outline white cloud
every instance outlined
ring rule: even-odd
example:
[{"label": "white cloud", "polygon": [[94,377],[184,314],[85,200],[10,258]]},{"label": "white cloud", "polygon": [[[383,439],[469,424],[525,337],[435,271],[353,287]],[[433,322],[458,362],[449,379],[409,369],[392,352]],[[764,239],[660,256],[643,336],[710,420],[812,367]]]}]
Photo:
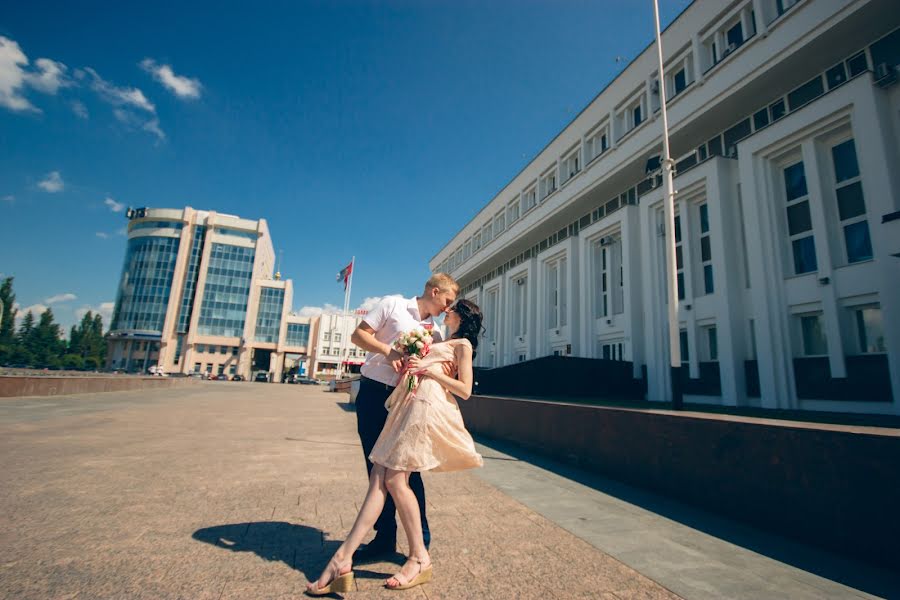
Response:
[{"label": "white cloud", "polygon": [[128,230],[127,231],[127,226],[124,226],[116,230],[115,234],[121,236],[127,236]]},{"label": "white cloud", "polygon": [[38,70],[26,75],[26,82],[33,88],[37,90],[54,96],[60,88],[73,85],[66,75],[67,68],[65,64],[46,58],[39,58],[34,62]]},{"label": "white cloud", "polygon": [[104,204],[109,207],[112,212],[117,213],[122,212],[125,208],[125,204],[115,201],[112,197],[108,197],[104,200]]},{"label": "white cloud", "polygon": [[382,296],[366,297],[362,302],[357,308],[357,310],[364,310],[368,311],[373,309],[378,303],[387,298],[391,298],[395,297],[400,298],[403,296],[400,294],[389,294],[391,295]]},{"label": "white cloud", "polygon": [[165,134],[159,127],[159,119],[155,116],[148,119],[127,108],[116,108],[112,111],[116,119],[131,129],[141,129],[150,132],[157,136],[160,140],[165,139]]},{"label": "white cloud", "polygon": [[89,119],[89,114],[88,109],[84,103],[78,100],[73,100],[70,104],[72,110],[79,118],[84,119]]},{"label": "white cloud", "polygon": [[40,58],[35,61],[35,70],[28,70],[29,60],[15,40],[0,36],[0,105],[10,110],[20,112],[42,112],[22,94],[26,86],[41,92],[53,95],[62,87],[66,87],[73,84],[66,76],[67,67],[62,63],[45,58]]},{"label": "white cloud", "polygon": [[26,74],[23,67],[28,65],[28,59],[16,42],[0,35],[0,105],[14,111],[40,111],[20,94],[25,84]]},{"label": "white cloud", "polygon": [[105,80],[92,68],[85,68],[85,72],[90,75],[92,79],[91,88],[104,100],[114,106],[127,106],[135,108],[151,113],[155,114],[155,105],[149,101],[142,91],[137,88],[119,87]]},{"label": "white cloud", "polygon": [[[324,313],[329,313],[342,312],[342,307],[327,303],[323,306],[304,306],[294,313],[299,316],[304,317],[312,317],[320,315]],[[356,309],[368,311],[372,309],[385,298],[394,297],[402,297],[402,294],[392,294],[390,295],[382,296],[366,297]]]},{"label": "white cloud", "polygon": [[110,238],[108,233],[98,231],[98,232],[95,233],[96,237],[100,238],[101,239],[106,239]]},{"label": "white cloud", "polygon": [[153,118],[143,124],[142,129],[157,136],[159,140],[163,140],[166,138],[165,134],[161,129],[159,125],[159,118]]},{"label": "white cloud", "polygon": [[153,59],[147,58],[140,63],[141,68],[148,72],[160,83],[166,88],[180,98],[193,99],[199,98],[201,93],[202,85],[198,79],[176,75],[170,65],[157,63]]},{"label": "white cloud", "polygon": [[2,197],[0,197],[0,201],[11,204],[15,202],[15,196],[10,194],[9,194]]},{"label": "white cloud", "polygon": [[42,314],[49,308],[46,304],[37,303],[23,308],[18,307],[18,311],[16,317],[17,322],[21,321],[22,317],[23,319],[27,313],[31,312],[36,320]]},{"label": "white cloud", "polygon": [[72,293],[65,293],[59,294],[47,298],[44,302],[49,305],[59,303],[72,301],[77,299],[76,295]]},{"label": "white cloud", "polygon": [[103,319],[104,329],[108,329],[114,306],[114,302],[103,302],[98,305],[84,305],[73,312],[77,321],[80,321],[88,311],[101,315]]},{"label": "white cloud", "polygon": [[59,171],[52,171],[46,175],[44,179],[39,182],[38,186],[45,191],[49,193],[56,193],[62,191],[65,185],[62,179]]}]

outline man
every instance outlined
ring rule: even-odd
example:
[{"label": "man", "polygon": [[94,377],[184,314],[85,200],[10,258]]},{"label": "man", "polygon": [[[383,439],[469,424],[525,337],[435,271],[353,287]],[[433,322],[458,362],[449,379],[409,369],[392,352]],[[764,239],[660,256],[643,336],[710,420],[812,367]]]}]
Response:
[{"label": "man", "polygon": [[[400,379],[401,356],[392,346],[400,334],[418,327],[434,329],[434,318],[446,312],[455,301],[460,286],[446,273],[436,273],[427,281],[422,295],[412,299],[397,297],[386,298],[370,311],[351,336],[351,342],[369,353],[361,370],[361,379],[356,401],[358,431],[366,461],[367,473],[371,473],[373,465],[368,458],[381,432],[388,414],[384,404]],[[358,562],[370,561],[396,552],[397,526],[394,501],[388,496],[383,510],[375,525],[376,534],[373,540],[355,553],[354,560]],[[430,533],[427,522],[424,487],[419,472],[410,475],[409,484],[417,499],[421,516],[423,536],[426,547],[430,546]],[[440,341],[440,333],[434,330],[435,341]]]}]

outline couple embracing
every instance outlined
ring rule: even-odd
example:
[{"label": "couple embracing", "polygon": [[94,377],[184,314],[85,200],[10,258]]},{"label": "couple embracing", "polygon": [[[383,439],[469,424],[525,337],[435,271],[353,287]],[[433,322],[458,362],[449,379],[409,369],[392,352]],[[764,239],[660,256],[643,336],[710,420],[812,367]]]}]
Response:
[{"label": "couple embracing", "polygon": [[[400,571],[385,582],[387,589],[399,590],[414,587],[431,579],[432,567],[428,551],[431,537],[426,517],[425,493],[420,471],[454,471],[482,466],[482,458],[476,451],[471,435],[466,431],[455,397],[466,399],[471,395],[473,383],[472,363],[482,326],[482,315],[478,306],[465,299],[455,300],[460,287],[448,274],[437,273],[427,281],[422,295],[412,299],[387,297],[368,314],[353,333],[352,342],[370,353],[361,371],[362,376],[356,402],[358,431],[369,471],[369,488],[350,533],[330,560],[318,580],[307,585],[307,593],[314,596],[350,591],[353,583],[352,561],[370,561],[395,553],[397,528],[395,510],[399,514],[409,545],[408,558]],[[393,344],[402,334],[418,328],[430,329],[435,342],[424,357],[402,356]],[[434,328],[434,318],[445,314],[446,341]],[[374,526],[376,533],[374,540],[360,549],[363,539]],[[412,389],[403,382],[405,373],[414,375],[416,383]]]}]

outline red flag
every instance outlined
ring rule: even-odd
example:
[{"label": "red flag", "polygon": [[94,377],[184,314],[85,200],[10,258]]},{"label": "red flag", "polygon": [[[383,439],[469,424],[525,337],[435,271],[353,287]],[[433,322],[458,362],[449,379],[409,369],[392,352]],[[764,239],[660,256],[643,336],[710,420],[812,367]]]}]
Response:
[{"label": "red flag", "polygon": [[353,266],[352,260],[350,264],[349,264],[338,273],[337,277],[337,281],[339,282],[343,281],[345,289],[347,289],[348,281],[352,272]]}]

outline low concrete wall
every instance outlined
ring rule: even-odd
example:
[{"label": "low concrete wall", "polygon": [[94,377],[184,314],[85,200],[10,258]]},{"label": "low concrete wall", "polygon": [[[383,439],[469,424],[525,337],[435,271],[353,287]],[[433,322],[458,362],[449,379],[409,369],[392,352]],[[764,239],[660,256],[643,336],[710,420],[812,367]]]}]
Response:
[{"label": "low concrete wall", "polygon": [[173,378],[159,377],[141,377],[123,376],[92,376],[69,377],[37,376],[33,377],[15,376],[0,376],[0,397],[35,396],[49,396],[148,389],[156,389],[172,387],[182,387],[196,384],[197,380],[186,377]]},{"label": "low concrete wall", "polygon": [[900,430],[831,425],[712,414],[614,408],[481,396],[475,396],[460,404],[467,427],[475,434],[511,442],[641,488],[645,488],[768,530],[875,563],[900,569],[897,541],[900,537]]}]

